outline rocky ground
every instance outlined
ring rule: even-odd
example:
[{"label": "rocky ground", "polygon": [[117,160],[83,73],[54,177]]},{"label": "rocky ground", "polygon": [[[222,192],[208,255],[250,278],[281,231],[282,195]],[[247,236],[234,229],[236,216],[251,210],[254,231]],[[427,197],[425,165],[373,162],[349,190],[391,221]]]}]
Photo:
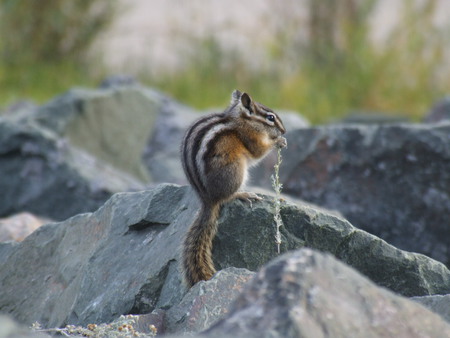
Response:
[{"label": "rocky ground", "polygon": [[[42,106],[28,104],[11,107],[0,119],[0,189],[3,193],[0,205],[0,272],[0,337],[47,336],[49,328],[64,330],[64,334],[82,334],[69,325],[82,326],[95,333],[106,323],[117,329],[121,315],[133,314],[134,330],[149,336],[155,333],[148,326],[153,325],[159,334],[181,335],[187,333],[208,337],[450,337],[450,226],[450,121],[444,111],[448,100],[436,105],[438,112],[431,112],[425,124],[394,123],[389,119],[357,119],[352,122],[312,127],[298,115],[286,112],[281,114],[288,129],[288,148],[284,151],[280,174],[286,195],[280,212],[283,220],[281,254],[277,253],[274,237],[274,205],[270,190],[264,190],[263,200],[249,205],[237,200],[222,209],[213,255],[218,272],[211,281],[199,283],[189,290],[182,283],[179,271],[179,246],[199,206],[192,190],[186,186],[178,157],[180,140],[185,129],[200,113],[178,103],[159,92],[139,85],[128,79],[112,78],[95,90],[74,89]],[[253,173],[253,184],[268,189],[275,159],[272,153]],[[42,331],[25,329],[38,321]]]}]

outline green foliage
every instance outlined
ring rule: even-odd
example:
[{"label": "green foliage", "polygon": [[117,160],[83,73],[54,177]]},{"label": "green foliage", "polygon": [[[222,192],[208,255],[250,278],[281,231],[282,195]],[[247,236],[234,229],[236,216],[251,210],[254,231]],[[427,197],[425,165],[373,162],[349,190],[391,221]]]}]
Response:
[{"label": "green foliage", "polygon": [[75,86],[92,86],[98,79],[90,74],[88,68],[80,64],[68,61],[64,61],[53,63],[28,63],[13,65],[4,65],[0,64],[0,106],[11,104],[13,102],[25,99],[31,99],[40,103],[47,101],[52,97]]},{"label": "green foliage", "polygon": [[97,74],[92,74],[92,67],[87,67],[86,55],[91,44],[101,31],[111,23],[116,10],[116,0],[48,0],[30,1],[0,0],[0,105],[4,105],[20,99],[29,98],[39,101],[47,100],[52,96],[73,86],[91,84],[96,80]]},{"label": "green foliage", "polygon": [[66,60],[77,61],[82,60],[85,53],[94,39],[103,29],[109,25],[115,12],[115,1],[105,0],[79,0],[75,1],[67,0],[48,0],[30,1],[0,0],[0,21],[1,43],[0,56],[3,63],[14,64],[32,62],[57,62]]}]

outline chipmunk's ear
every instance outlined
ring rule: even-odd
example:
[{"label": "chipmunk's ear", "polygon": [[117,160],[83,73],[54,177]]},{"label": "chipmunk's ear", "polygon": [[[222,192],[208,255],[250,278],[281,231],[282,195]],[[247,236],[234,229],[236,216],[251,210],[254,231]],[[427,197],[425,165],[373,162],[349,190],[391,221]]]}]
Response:
[{"label": "chipmunk's ear", "polygon": [[253,112],[252,105],[252,100],[250,96],[246,93],[243,93],[240,98],[241,100],[242,105],[251,113]]},{"label": "chipmunk's ear", "polygon": [[231,105],[235,105],[234,104],[238,103],[238,102],[241,97],[242,93],[238,90],[234,90],[232,93],[231,98]]}]

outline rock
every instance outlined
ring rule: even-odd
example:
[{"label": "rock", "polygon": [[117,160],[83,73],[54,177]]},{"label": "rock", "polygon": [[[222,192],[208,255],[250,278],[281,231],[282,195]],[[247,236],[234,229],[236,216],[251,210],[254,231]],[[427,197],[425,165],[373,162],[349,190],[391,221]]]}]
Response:
[{"label": "rock", "polygon": [[135,84],[127,86],[122,85],[118,86],[114,85],[99,89],[73,89],[42,106],[34,113],[28,116],[16,118],[15,122],[30,124],[49,129],[61,137],[67,138],[71,144],[116,168],[131,175],[140,180],[149,182],[150,178],[146,169],[142,164],[141,157],[146,143],[155,127],[154,123],[163,106],[171,100],[156,91]]},{"label": "rock", "polygon": [[[157,303],[172,263],[177,259],[179,246],[184,232],[179,230],[187,228],[191,215],[185,211],[190,202],[185,189],[169,185],[163,185],[149,191],[116,194],[102,207],[94,213],[77,215],[64,222],[44,225],[17,245],[0,250],[7,258],[2,264],[0,276],[0,308],[3,313],[8,313],[21,323],[29,324],[37,321],[45,327],[62,327],[67,324],[84,325],[91,323],[109,323],[122,314],[151,312]],[[178,273],[178,290],[183,288]]]},{"label": "rock", "polygon": [[435,103],[435,104],[431,109],[426,115],[424,119],[424,122],[429,123],[435,123],[443,121],[447,121],[450,120],[450,96],[446,96],[441,100]]},{"label": "rock", "polygon": [[440,337],[450,336],[450,325],[435,314],[414,302],[376,286],[366,278],[335,259],[331,255],[323,254],[306,248],[280,257],[264,267],[246,287],[233,304],[226,317],[207,330],[203,336],[210,337],[374,337]]},{"label": "rock", "polygon": [[[282,206],[281,215],[283,220],[281,252],[285,252],[306,246],[330,253],[361,272],[378,284],[406,296],[450,293],[450,271],[442,264],[423,255],[403,251],[396,248],[375,236],[354,227],[347,221],[334,214],[314,208],[305,204],[295,205],[288,203]],[[225,205],[221,213],[219,231],[213,243],[213,258],[218,269],[231,266],[245,268],[254,271],[273,258],[277,256],[276,246],[274,242],[275,231],[273,217],[273,199],[265,197],[263,201],[253,204],[251,209],[247,203],[240,201]]]},{"label": "rock", "polygon": [[[287,134],[288,149],[283,151],[283,163],[280,169],[280,176],[286,193],[326,208],[340,211],[354,226],[368,231],[405,250],[424,253],[450,266],[450,230],[448,217],[450,210],[450,122],[435,125],[411,124],[374,126],[360,125],[317,127],[298,130]],[[259,172],[259,177],[255,177],[255,184],[268,185],[267,177],[274,171],[271,167],[264,172]]]},{"label": "rock", "polygon": [[[43,225],[20,243],[0,243],[0,309],[22,323],[29,324],[38,321],[45,327],[61,327],[67,324],[80,325],[108,323],[123,314],[146,314],[158,309],[166,310],[169,326],[183,331],[189,328],[199,329],[204,325],[181,320],[178,312],[189,307],[189,299],[199,304],[202,292],[215,293],[211,291],[235,281],[235,277],[224,275],[209,284],[200,284],[182,301],[187,290],[182,284],[178,266],[180,244],[199,207],[199,203],[190,188],[164,184],[147,191],[114,194],[98,211],[77,215],[63,222]],[[422,255],[404,252],[365,232],[357,229],[340,217],[305,205],[298,206],[285,202],[281,214],[284,222],[282,252],[307,246],[329,252],[358,269],[378,284],[408,296],[450,293],[450,273],[444,265]],[[266,197],[261,201],[254,202],[252,207],[241,201],[234,201],[223,208],[219,221],[219,232],[214,243],[213,257],[217,268],[235,267],[256,270],[277,255],[274,235],[272,198]],[[191,308],[191,318],[199,318],[203,321],[217,311]],[[204,300],[209,304],[222,300]]]},{"label": "rock", "polygon": [[412,297],[411,299],[423,305],[432,311],[439,315],[445,320],[450,323],[450,294],[446,295],[438,295],[418,297]]},{"label": "rock", "polygon": [[130,75],[122,74],[118,74],[116,75],[112,75],[107,77],[100,83],[99,87],[103,89],[113,88],[118,87],[127,87],[136,85],[140,85],[136,78]]},{"label": "rock", "polygon": [[134,326],[137,331],[141,333],[151,334],[155,331],[151,329],[152,325],[156,331],[158,335],[165,335],[165,310],[158,309],[148,314],[140,315],[136,316],[137,318],[136,324]]},{"label": "rock", "polygon": [[24,117],[29,115],[35,112],[38,108],[38,107],[34,102],[26,100],[20,100],[16,102],[7,107],[6,108],[6,109],[2,111],[0,109],[0,115],[3,114],[7,116]]},{"label": "rock", "polygon": [[241,292],[243,285],[255,274],[245,269],[230,268],[219,271],[211,280],[204,282],[200,282],[193,286],[178,305],[173,306],[167,313],[167,331],[174,333],[186,333],[199,332],[209,327],[226,313],[229,306],[232,301]]},{"label": "rock", "polygon": [[161,113],[159,114],[156,122],[157,128],[155,128],[143,152],[142,159],[151,176],[155,182],[168,182],[180,184],[186,184],[187,180],[183,171],[180,159],[180,147],[183,136],[187,128],[195,119],[199,118],[199,114],[188,107],[179,104],[173,101],[168,101],[161,109]]},{"label": "rock", "polygon": [[59,138],[52,132],[38,127],[0,119],[0,190],[3,196],[7,196],[0,204],[0,218],[24,211],[33,213],[39,216],[59,220],[65,219],[76,214],[95,210],[99,207],[115,192],[142,188],[143,184],[131,177],[103,163]]},{"label": "rock", "polygon": [[[0,242],[0,266],[2,266],[8,261],[9,257],[14,250],[14,247],[18,245],[18,242],[9,241],[7,242]],[[1,279],[1,274],[0,277]]]},{"label": "rock", "polygon": [[13,241],[19,242],[42,225],[50,222],[50,220],[41,218],[29,213],[24,212],[12,216],[7,218],[0,219],[0,242]]}]

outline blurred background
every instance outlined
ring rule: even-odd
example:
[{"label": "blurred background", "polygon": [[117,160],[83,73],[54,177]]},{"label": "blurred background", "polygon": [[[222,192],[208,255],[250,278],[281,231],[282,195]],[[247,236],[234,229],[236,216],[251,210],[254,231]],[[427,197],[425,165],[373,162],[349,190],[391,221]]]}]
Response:
[{"label": "blurred background", "polygon": [[248,91],[254,98],[271,107],[299,111],[315,124],[333,121],[356,111],[377,112],[404,116],[417,121],[425,115],[435,101],[450,93],[450,0],[248,0],[189,0],[46,0],[32,1],[0,0],[0,110],[20,100],[30,100],[40,104],[75,86],[95,87],[107,76],[113,74],[131,75],[144,85],[154,87],[197,109],[225,106],[233,89]]}]

